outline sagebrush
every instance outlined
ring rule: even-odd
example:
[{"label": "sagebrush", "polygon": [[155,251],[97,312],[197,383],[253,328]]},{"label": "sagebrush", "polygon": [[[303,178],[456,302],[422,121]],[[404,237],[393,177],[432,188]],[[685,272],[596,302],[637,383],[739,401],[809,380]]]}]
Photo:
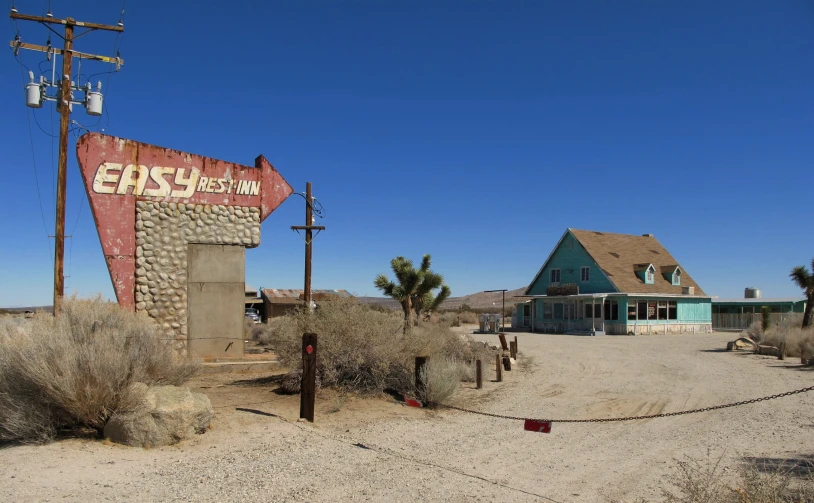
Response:
[{"label": "sagebrush", "polygon": [[45,442],[66,431],[88,429],[101,432],[110,415],[130,405],[128,390],[132,383],[180,385],[199,370],[199,363],[177,356],[171,346],[162,337],[155,322],[146,316],[121,309],[118,305],[99,298],[91,299],[70,298],[64,301],[62,313],[57,318],[42,312],[30,320],[0,319],[0,441],[29,442]]},{"label": "sagebrush", "polygon": [[814,327],[803,329],[800,328],[802,318],[802,314],[797,314],[786,316],[781,322],[774,325],[762,335],[762,343],[778,347],[781,342],[786,342],[786,353],[788,356],[797,357],[804,355],[810,358],[814,356]]},{"label": "sagebrush", "polygon": [[[282,363],[294,369],[301,365],[302,333],[311,332],[318,334],[318,371],[323,386],[331,386],[365,393],[392,389],[402,392],[414,392],[415,356],[429,356],[431,361],[447,360],[467,363],[488,352],[487,347],[453,331],[445,324],[423,323],[404,333],[404,318],[397,312],[384,312],[373,310],[351,298],[323,302],[310,314],[301,308],[290,315],[272,319],[258,340],[271,346]],[[456,383],[464,377],[460,371],[455,372]],[[443,364],[438,363],[437,368],[442,370]]]},{"label": "sagebrush", "polygon": [[687,458],[676,462],[677,467],[674,474],[667,479],[669,487],[662,492],[665,501],[672,503],[800,503],[814,501],[814,478],[809,470],[800,470],[798,466],[781,464],[772,465],[751,460],[743,463],[734,475],[727,475],[722,466],[723,454],[714,460],[708,451],[706,460]]}]

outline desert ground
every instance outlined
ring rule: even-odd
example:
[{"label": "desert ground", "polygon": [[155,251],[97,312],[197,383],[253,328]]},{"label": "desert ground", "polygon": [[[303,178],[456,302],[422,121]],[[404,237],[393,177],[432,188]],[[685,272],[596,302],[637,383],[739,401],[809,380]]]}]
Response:
[{"label": "desert ground", "polygon": [[[209,395],[217,414],[211,431],[175,446],[152,449],[127,448],[92,439],[61,440],[45,446],[16,446],[0,449],[0,501],[439,501],[587,501],[659,501],[675,470],[675,460],[690,456],[701,460],[722,458],[727,473],[733,473],[744,460],[759,459],[774,463],[801,463],[811,466],[814,459],[814,392],[731,408],[682,416],[613,423],[554,423],[550,434],[524,432],[522,422],[441,409],[430,410],[407,407],[390,397],[366,399],[324,390],[318,396],[315,424],[298,422],[299,398],[273,393],[278,376],[265,374],[225,374],[199,377],[190,386]],[[561,419],[616,417],[659,413],[711,406],[788,391],[814,384],[814,369],[800,367],[798,358],[779,361],[773,357],[721,351],[733,334],[580,337],[576,336],[510,333],[518,336],[520,355],[512,371],[504,372],[504,383],[494,383],[494,365],[484,365],[484,390],[474,390],[474,383],[464,383],[453,403],[487,412],[514,416]],[[496,335],[473,335],[498,345]],[[471,334],[473,326],[461,328]]]}]

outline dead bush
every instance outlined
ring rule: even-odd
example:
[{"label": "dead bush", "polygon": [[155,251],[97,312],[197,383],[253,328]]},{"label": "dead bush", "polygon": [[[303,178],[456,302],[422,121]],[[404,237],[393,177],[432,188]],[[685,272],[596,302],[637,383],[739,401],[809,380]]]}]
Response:
[{"label": "dead bush", "polygon": [[744,463],[734,477],[725,477],[722,465],[723,455],[713,460],[708,451],[705,462],[690,458],[677,462],[676,473],[668,478],[671,488],[662,491],[666,502],[675,503],[794,503],[814,501],[814,480],[811,473],[803,473],[795,466],[786,466],[782,464],[771,466],[752,461]]},{"label": "dead bush", "polygon": [[458,314],[459,323],[463,324],[478,324],[479,320],[477,313],[469,311],[464,311]]},{"label": "dead bush", "polygon": [[427,386],[426,393],[424,400],[430,404],[443,403],[447,401],[458,389],[462,379],[460,362],[454,359],[442,357],[428,359],[425,375],[422,377]]},{"label": "dead bush", "polygon": [[123,310],[116,304],[100,299],[78,299],[74,297],[65,301],[62,314],[57,317],[42,313],[21,325],[0,321],[0,440],[19,442],[44,442],[54,438],[59,432],[82,429],[92,429],[100,432],[109,417],[119,409],[127,407],[130,399],[126,390],[134,383],[180,385],[198,371],[199,363],[175,356],[172,345],[163,340],[154,321],[144,315]]},{"label": "dead bush", "polygon": [[[284,364],[296,370],[301,367],[301,339],[304,332],[318,333],[318,370],[323,386],[332,386],[360,392],[375,392],[390,388],[403,392],[413,392],[415,356],[429,356],[430,360],[443,359],[459,362],[469,362],[489,350],[484,345],[473,343],[471,338],[461,336],[442,324],[423,323],[404,334],[401,313],[375,311],[351,298],[324,302],[311,314],[301,310],[292,315],[271,320],[260,340],[269,344]],[[466,377],[459,369],[456,373],[457,382]]]},{"label": "dead bush", "polygon": [[786,355],[794,357],[800,357],[801,353],[809,357],[814,356],[814,328],[801,329],[798,325],[792,325],[789,323],[781,323],[776,326],[771,328],[764,334],[763,343],[778,347],[781,342],[786,342]]},{"label": "dead bush", "polygon": [[764,336],[764,332],[763,325],[761,321],[756,321],[751,323],[747,330],[747,334],[749,338],[758,343],[762,342]]}]

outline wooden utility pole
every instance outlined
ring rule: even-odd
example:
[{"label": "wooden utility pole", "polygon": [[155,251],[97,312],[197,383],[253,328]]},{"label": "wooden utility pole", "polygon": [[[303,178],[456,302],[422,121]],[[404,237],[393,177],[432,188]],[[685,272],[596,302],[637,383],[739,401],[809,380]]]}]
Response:
[{"label": "wooden utility pole", "polygon": [[[101,30],[123,32],[124,28],[121,21],[116,26],[76,21],[71,17],[60,19],[49,16],[37,16],[20,14],[13,8],[9,17],[16,20],[39,22],[44,25],[57,24],[64,25],[64,35],[60,35],[64,41],[63,50],[59,50],[33,44],[23,43],[19,38],[11,42],[10,46],[18,52],[20,48],[49,53],[54,58],[58,52],[62,55],[62,79],[59,85],[59,91],[56,98],[58,110],[60,114],[59,153],[57,172],[55,230],[54,279],[53,304],[55,316],[60,310],[64,292],[65,211],[66,206],[68,134],[70,121],[72,82],[72,61],[75,57],[117,64],[117,70],[124,62],[118,56],[114,58],[82,53],[74,53],[73,43],[76,38],[94,30]],[[75,37],[73,32],[75,27],[87,29]]]},{"label": "wooden utility pole", "polygon": [[305,230],[305,266],[304,289],[304,298],[306,309],[310,311],[311,307],[311,280],[312,250],[313,230],[321,231],[326,229],[324,226],[314,226],[313,211],[313,207],[312,186],[311,182],[306,182],[306,220],[304,226],[291,226],[293,230]]}]

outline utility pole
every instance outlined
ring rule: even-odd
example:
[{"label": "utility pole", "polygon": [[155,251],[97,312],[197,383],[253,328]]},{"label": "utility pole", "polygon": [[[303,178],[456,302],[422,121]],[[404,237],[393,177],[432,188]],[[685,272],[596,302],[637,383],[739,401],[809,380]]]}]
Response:
[{"label": "utility pole", "polygon": [[501,315],[502,327],[502,331],[505,331],[505,295],[506,289],[502,289],[498,290],[492,290],[484,291],[484,293],[487,293],[502,292],[502,303],[503,305]]},{"label": "utility pole", "polygon": [[313,207],[312,186],[311,182],[307,182],[305,198],[306,200],[306,220],[304,226],[291,226],[294,231],[305,230],[305,266],[304,289],[304,299],[306,308],[310,313],[311,307],[311,270],[313,230],[321,231],[326,230],[324,226],[314,226]]},{"label": "utility pole", "polygon": [[[52,80],[46,81],[41,75],[39,83],[35,82],[33,72],[29,72],[30,81],[26,86],[27,107],[42,108],[42,101],[56,101],[60,117],[59,144],[59,156],[57,170],[56,211],[55,220],[54,288],[53,306],[55,315],[60,311],[64,292],[65,211],[66,203],[68,140],[71,108],[74,103],[85,105],[88,115],[100,116],[102,112],[101,81],[96,91],[92,91],[89,82],[83,87],[71,81],[73,57],[115,64],[118,71],[124,61],[119,57],[107,57],[73,51],[74,40],[91,31],[99,30],[123,32],[124,28],[122,20],[115,26],[77,21],[70,17],[63,19],[54,18],[50,10],[45,17],[21,14],[12,6],[10,19],[37,22],[44,25],[64,40],[63,49],[59,50],[50,46],[50,37],[47,46],[23,43],[18,34],[10,44],[16,56],[21,48],[47,53],[48,59],[55,58],[57,53],[62,55],[62,81],[57,85],[52,71]],[[84,100],[75,102],[72,98],[73,90],[85,92]],[[56,97],[48,96],[46,92],[47,87],[58,87]],[[64,25],[64,35],[59,34],[50,25]],[[76,36],[73,30],[77,27],[86,30]]]}]

